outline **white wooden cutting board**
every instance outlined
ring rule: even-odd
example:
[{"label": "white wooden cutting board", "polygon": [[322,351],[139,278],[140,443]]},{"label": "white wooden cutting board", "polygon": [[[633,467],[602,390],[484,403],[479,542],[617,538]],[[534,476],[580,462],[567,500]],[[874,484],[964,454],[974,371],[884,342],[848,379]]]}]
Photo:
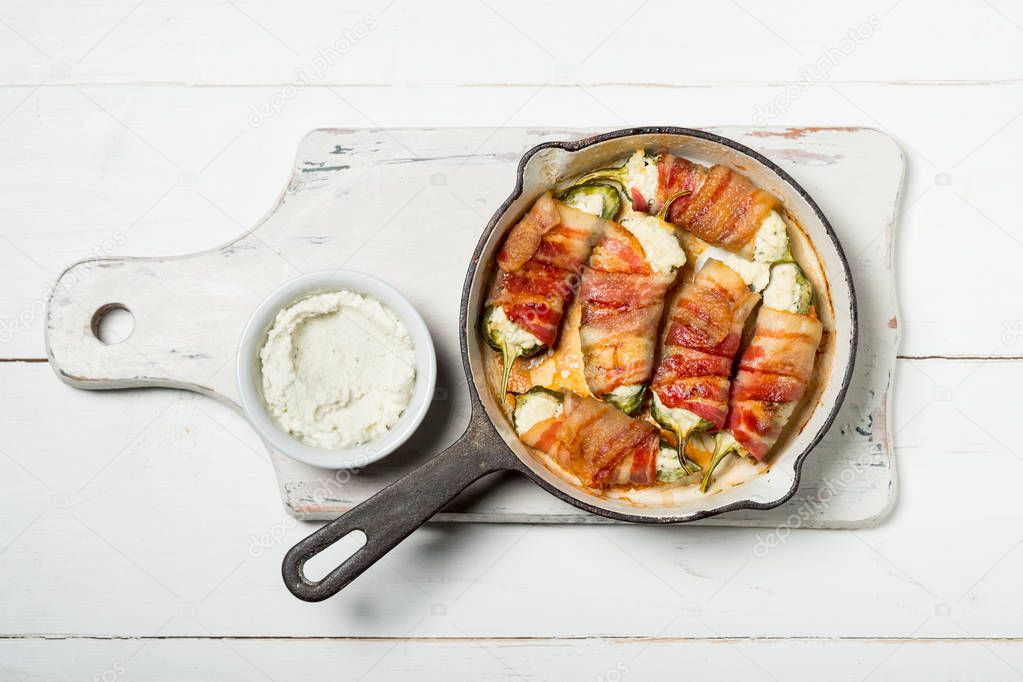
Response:
[{"label": "white wooden cutting board", "polygon": [[[513,187],[517,163],[525,151],[540,142],[579,138],[593,130],[473,129],[316,130],[303,139],[290,183],[265,219],[241,238],[216,249],[174,258],[116,258],[85,261],[68,268],[57,281],[49,303],[46,332],[49,361],[60,378],[78,388],[99,389],[168,386],[201,392],[238,407],[233,362],[243,324],[264,296],[283,282],[308,271],[345,268],[373,273],[401,290],[422,313],[435,339],[439,368],[437,396],[424,424],[404,448],[364,470],[332,472],[309,467],[271,451],[286,509],[303,518],[333,518],[453,442],[468,423],[468,395],[458,345],[458,311],[465,270],[482,228]],[[904,169],[903,153],[892,139],[876,130],[860,128],[763,129],[724,127],[708,129],[757,149],[791,173],[816,198],[841,239],[853,270],[860,313],[860,346],[853,381],[835,425],[805,463],[801,487],[790,503],[766,512],[740,511],[706,520],[705,524],[777,527],[861,527],[878,522],[894,504],[896,480],[890,429],[891,386],[899,335],[892,256],[893,230]],[[549,496],[524,478],[508,475],[484,480],[468,490],[440,519],[530,522],[608,522]],[[94,334],[96,314],[113,306],[126,307],[134,316],[134,331],[126,341],[106,346]],[[225,490],[224,500],[253,491]]]}]

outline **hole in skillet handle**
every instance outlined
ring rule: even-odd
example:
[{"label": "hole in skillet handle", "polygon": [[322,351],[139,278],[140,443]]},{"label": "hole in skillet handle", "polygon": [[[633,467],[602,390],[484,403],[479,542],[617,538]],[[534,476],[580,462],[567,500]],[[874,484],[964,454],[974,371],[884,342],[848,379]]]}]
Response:
[{"label": "hole in skillet handle", "polygon": [[[297,598],[311,602],[322,601],[340,591],[446,505],[470,484],[486,475],[503,470],[524,471],[524,466],[503,441],[481,409],[476,406],[468,428],[454,444],[373,496],[302,540],[288,551],[282,565],[282,576],[287,587]],[[356,530],[364,533],[367,541],[341,564],[318,580],[310,580],[305,571],[307,562]]]},{"label": "hole in skillet handle", "polygon": [[303,568],[303,576],[313,582],[321,580],[328,575],[332,569],[343,563],[366,544],[368,536],[361,530],[353,530],[337,540],[307,560]]}]

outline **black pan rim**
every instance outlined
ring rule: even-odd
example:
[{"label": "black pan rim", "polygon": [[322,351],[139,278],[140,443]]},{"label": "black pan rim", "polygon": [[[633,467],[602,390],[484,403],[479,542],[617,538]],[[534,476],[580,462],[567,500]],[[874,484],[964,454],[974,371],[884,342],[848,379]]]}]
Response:
[{"label": "black pan rim", "polygon": [[[591,504],[552,486],[522,462],[518,469],[550,494],[582,510],[613,520],[651,524],[672,524],[687,523],[738,510],[767,510],[780,506],[793,497],[799,486],[804,462],[833,424],[848,392],[855,365],[858,346],[858,312],[854,282],[846,254],[829,220],[808,192],[784,170],[762,154],[738,142],[708,131],[674,126],[646,126],[614,130],[574,141],[553,141],[539,144],[527,151],[518,164],[515,187],[509,196],[498,208],[482,233],[471,258],[463,288],[459,319],[459,334],[463,368],[469,387],[473,410],[483,410],[485,419],[490,420],[476,388],[469,360],[467,327],[468,307],[472,284],[484,246],[511,205],[522,194],[525,168],[534,155],[546,149],[555,148],[573,152],[607,141],[629,136],[659,134],[699,138],[729,147],[764,165],[790,186],[807,202],[823,225],[827,235],[837,252],[850,293],[849,308],[851,331],[848,347],[849,361],[834,402],[822,425],[793,463],[794,477],[790,489],[776,500],[761,502],[742,500],[718,507],[680,516],[666,515],[647,516],[605,509]],[[502,439],[502,443],[515,460],[519,458]]]}]

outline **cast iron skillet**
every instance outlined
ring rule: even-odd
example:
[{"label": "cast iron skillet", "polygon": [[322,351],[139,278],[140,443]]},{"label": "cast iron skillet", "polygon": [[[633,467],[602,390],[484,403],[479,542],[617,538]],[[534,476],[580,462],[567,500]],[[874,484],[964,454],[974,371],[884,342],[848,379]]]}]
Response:
[{"label": "cast iron skillet", "polygon": [[[463,364],[470,390],[471,416],[466,431],[454,444],[382,491],[299,542],[286,554],[282,569],[284,581],[294,595],[306,601],[320,601],[337,593],[475,481],[493,472],[508,470],[520,471],[554,496],[588,512],[621,521],[665,524],[687,522],[738,509],[771,509],[789,499],[797,488],[803,461],[833,422],[850,382],[857,342],[855,297],[849,267],[835,233],[813,199],[786,173],[757,152],[734,141],[704,131],[670,127],[648,127],[616,131],[572,142],[549,142],[528,150],[519,165],[515,190],[497,211],[482,235],[469,266],[461,300],[460,341]],[[477,320],[487,293],[496,252],[504,235],[539,195],[563,179],[615,162],[639,147],[661,149],[709,163],[723,163],[746,173],[757,185],[775,194],[812,243],[826,281],[815,281],[820,303],[830,303],[833,340],[830,371],[815,405],[801,428],[778,447],[769,472],[746,483],[675,507],[643,505],[602,497],[574,485],[549,470],[519,442],[485,379]],[[302,572],[306,561],[355,529],[366,533],[367,543],[320,581],[309,581]]]}]

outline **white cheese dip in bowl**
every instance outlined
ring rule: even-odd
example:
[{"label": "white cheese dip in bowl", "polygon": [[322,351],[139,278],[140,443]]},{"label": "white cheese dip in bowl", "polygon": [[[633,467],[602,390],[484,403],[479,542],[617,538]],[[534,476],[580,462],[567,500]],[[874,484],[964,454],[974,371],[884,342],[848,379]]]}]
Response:
[{"label": "white cheese dip in bowl", "polygon": [[242,409],[260,436],[277,451],[310,465],[333,469],[360,467],[385,457],[408,439],[425,418],[435,390],[436,362],[434,347],[427,326],[410,302],[391,286],[371,276],[353,271],[340,270],[311,273],[290,281],[271,293],[256,309],[242,333],[237,360],[237,379]]}]

